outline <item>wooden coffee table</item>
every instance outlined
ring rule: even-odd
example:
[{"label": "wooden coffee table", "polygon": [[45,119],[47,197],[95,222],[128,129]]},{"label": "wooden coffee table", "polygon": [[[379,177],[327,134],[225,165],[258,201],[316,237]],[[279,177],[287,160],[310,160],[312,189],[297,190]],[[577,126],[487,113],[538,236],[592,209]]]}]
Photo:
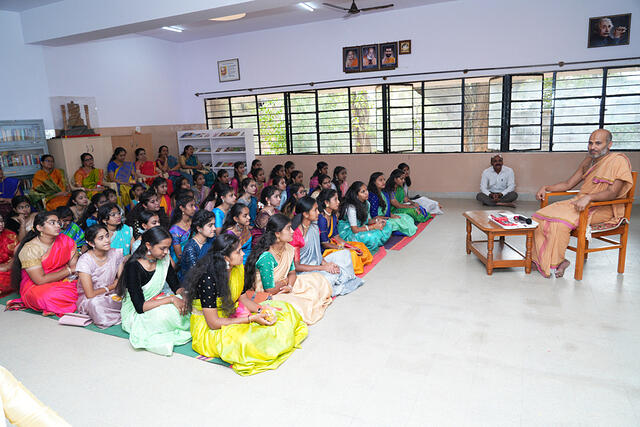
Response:
[{"label": "wooden coffee table", "polygon": [[[466,250],[467,254],[474,253],[486,266],[487,274],[491,275],[494,268],[519,267],[524,267],[526,274],[530,273],[532,264],[531,253],[534,228],[514,229],[505,229],[490,220],[488,216],[502,212],[505,210],[483,210],[481,211],[467,211],[462,214],[466,219]],[[526,253],[524,254],[520,251],[505,241],[505,236],[526,236]],[[472,225],[487,235],[487,240],[481,240],[473,241],[471,235],[472,229]]]}]

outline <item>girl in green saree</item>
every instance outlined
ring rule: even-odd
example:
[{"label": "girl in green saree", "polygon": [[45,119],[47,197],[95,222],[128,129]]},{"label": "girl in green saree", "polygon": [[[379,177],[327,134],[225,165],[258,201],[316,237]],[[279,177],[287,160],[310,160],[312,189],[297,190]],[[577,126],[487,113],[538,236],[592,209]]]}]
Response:
[{"label": "girl in green saree", "polygon": [[404,191],[404,175],[403,171],[399,169],[394,169],[391,174],[385,185],[384,191],[389,199],[391,204],[391,214],[408,214],[417,223],[421,223],[425,222],[431,218],[431,215],[419,205],[408,198]]}]

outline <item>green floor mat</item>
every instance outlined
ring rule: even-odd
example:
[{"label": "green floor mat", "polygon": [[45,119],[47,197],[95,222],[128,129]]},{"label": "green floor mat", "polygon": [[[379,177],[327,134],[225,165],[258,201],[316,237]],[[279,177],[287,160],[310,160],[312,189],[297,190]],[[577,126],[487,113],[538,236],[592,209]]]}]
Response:
[{"label": "green floor mat", "polygon": [[[174,352],[201,360],[229,367],[231,365],[218,358],[211,358],[200,355],[193,350],[190,342],[176,347],[174,347]],[[95,324],[91,324],[83,328],[85,329],[112,336],[128,339],[129,335],[125,331],[124,332],[119,324],[105,329],[99,329]],[[18,298],[18,294],[14,293],[1,298],[0,299],[0,304],[6,305],[8,301]],[[39,315],[39,316],[44,317],[41,313],[30,309],[25,309],[20,311]],[[56,316],[48,316],[48,317],[57,321],[58,317]]]}]

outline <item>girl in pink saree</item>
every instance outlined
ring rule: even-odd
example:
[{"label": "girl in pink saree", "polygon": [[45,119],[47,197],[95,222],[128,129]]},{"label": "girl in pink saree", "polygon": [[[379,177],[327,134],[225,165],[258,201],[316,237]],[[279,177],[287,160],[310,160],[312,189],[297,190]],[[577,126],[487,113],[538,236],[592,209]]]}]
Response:
[{"label": "girl in pink saree", "polygon": [[41,311],[46,315],[53,313],[59,316],[76,311],[76,301],[78,297],[75,269],[78,256],[75,241],[62,233],[59,218],[52,212],[41,212],[34,218],[34,228],[27,235],[16,251],[12,274],[12,283],[15,289],[19,288],[20,298],[10,301],[7,305],[7,309],[18,309],[29,308],[37,311]]}]

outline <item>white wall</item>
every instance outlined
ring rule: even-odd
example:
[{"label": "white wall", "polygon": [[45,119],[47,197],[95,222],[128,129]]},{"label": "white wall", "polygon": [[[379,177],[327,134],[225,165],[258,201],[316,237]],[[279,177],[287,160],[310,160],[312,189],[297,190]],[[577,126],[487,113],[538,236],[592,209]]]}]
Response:
[{"label": "white wall", "polygon": [[152,38],[136,36],[125,36],[111,39],[62,47],[44,47],[44,55],[51,96],[95,96],[100,127],[150,125],[179,123],[179,107],[178,90],[180,79],[184,78],[183,67],[176,63],[177,44]]},{"label": "white wall", "polygon": [[[367,76],[363,73],[347,75],[342,72],[341,47],[406,39],[412,39],[412,54],[399,56],[399,67],[394,71],[386,71],[385,75],[458,69],[538,64],[640,56],[639,19],[632,20],[632,40],[629,46],[587,49],[587,30],[589,17],[632,12],[636,17],[640,15],[640,0],[580,0],[564,1],[462,0],[355,17],[230,36],[187,43],[179,49],[181,62],[190,62],[190,67],[184,71],[187,78],[181,79],[182,120],[189,122],[202,118],[202,101],[192,96],[196,92],[211,91]],[[216,61],[239,57],[241,81],[219,83],[216,73]],[[437,79],[443,76],[430,76],[423,79]],[[492,72],[478,73],[486,76]]]},{"label": "white wall", "polygon": [[0,120],[39,119],[44,119],[46,129],[52,127],[51,111],[48,102],[49,93],[42,50],[43,47],[24,45],[19,14],[15,12],[0,11]]}]

